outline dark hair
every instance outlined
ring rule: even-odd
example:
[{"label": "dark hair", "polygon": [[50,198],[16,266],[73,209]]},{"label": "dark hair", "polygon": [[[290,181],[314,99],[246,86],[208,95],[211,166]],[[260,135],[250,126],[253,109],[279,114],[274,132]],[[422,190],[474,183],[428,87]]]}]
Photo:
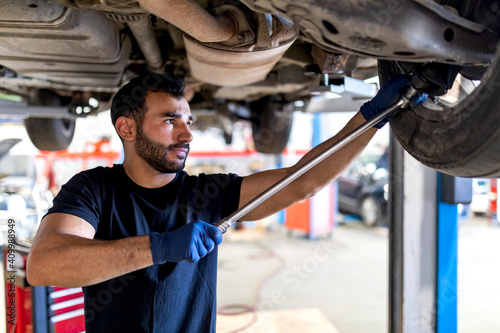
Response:
[{"label": "dark hair", "polygon": [[113,98],[112,104],[110,109],[112,122],[114,126],[118,118],[123,116],[127,117],[131,117],[141,125],[146,111],[144,107],[146,95],[151,92],[166,92],[177,98],[184,97],[184,82],[179,78],[172,75],[157,74],[147,71],[145,73],[132,79],[117,92]]}]

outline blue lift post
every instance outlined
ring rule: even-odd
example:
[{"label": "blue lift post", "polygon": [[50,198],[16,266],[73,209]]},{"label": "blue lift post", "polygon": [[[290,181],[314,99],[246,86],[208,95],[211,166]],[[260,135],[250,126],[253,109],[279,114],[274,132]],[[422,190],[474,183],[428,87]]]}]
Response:
[{"label": "blue lift post", "polygon": [[437,301],[437,333],[452,333],[457,332],[457,323],[458,319],[457,312],[457,257],[458,221],[458,213],[457,205],[439,202],[438,212],[438,229],[437,233],[438,237],[437,242],[437,293],[436,297]]},{"label": "blue lift post", "polygon": [[458,204],[469,204],[472,200],[472,179],[460,178],[438,173],[438,213],[437,236],[437,277],[436,300],[436,333],[454,333],[458,331],[458,317],[457,313],[458,303],[457,269],[458,259],[458,231],[459,223]]}]

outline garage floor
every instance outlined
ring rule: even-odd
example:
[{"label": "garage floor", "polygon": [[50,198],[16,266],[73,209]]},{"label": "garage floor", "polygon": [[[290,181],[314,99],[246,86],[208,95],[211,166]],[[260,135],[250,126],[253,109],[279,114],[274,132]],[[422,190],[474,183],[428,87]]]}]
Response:
[{"label": "garage floor", "polygon": [[[386,228],[368,229],[358,222],[338,225],[330,239],[312,241],[298,235],[290,235],[284,230],[269,232],[255,228],[247,228],[242,231],[230,230],[219,250],[219,269],[218,304],[222,313],[218,317],[218,333],[240,332],[267,333],[279,332],[288,333],[298,332],[387,333],[387,293],[388,240]],[[500,318],[497,313],[500,308],[500,227],[488,224],[486,218],[474,218],[461,223],[459,238],[459,333],[480,332],[500,332]],[[252,305],[256,311],[237,314]]]},{"label": "garage floor", "polygon": [[[358,222],[338,225],[330,239],[312,241],[298,235],[288,235],[284,229],[268,232],[258,228],[248,228],[241,231],[229,230],[219,250],[219,269],[218,304],[221,312],[226,313],[218,315],[217,333],[243,332],[248,333],[307,333],[387,333],[387,286],[388,244],[387,229],[380,228],[368,229]],[[489,225],[486,218],[474,218],[461,223],[459,235],[459,333],[500,332],[500,286],[500,226]],[[253,306],[255,311],[235,314]],[[0,327],[5,327],[4,317],[0,316]],[[0,287],[0,300],[4,298],[3,291]]]}]

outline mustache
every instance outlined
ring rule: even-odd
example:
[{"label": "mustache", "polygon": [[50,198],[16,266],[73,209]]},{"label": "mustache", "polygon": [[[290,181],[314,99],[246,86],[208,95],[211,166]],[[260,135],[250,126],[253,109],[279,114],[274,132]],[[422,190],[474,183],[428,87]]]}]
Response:
[{"label": "mustache", "polygon": [[171,149],[181,148],[179,149],[185,149],[189,150],[190,148],[189,144],[187,143],[177,143],[179,144],[175,144],[168,146],[169,151]]}]

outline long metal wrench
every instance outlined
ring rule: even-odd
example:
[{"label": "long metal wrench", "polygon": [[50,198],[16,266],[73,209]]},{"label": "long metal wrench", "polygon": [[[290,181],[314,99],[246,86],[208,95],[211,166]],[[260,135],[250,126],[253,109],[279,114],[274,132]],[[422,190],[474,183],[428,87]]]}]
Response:
[{"label": "long metal wrench", "polygon": [[410,104],[410,99],[419,92],[411,85],[400,99],[382,112],[373,117],[355,129],[307,162],[257,196],[242,207],[237,210],[229,216],[215,224],[220,230],[224,234],[230,226],[265,201],[296,179],[315,166],[332,154],[371,128],[385,118],[402,108],[406,108]]}]

